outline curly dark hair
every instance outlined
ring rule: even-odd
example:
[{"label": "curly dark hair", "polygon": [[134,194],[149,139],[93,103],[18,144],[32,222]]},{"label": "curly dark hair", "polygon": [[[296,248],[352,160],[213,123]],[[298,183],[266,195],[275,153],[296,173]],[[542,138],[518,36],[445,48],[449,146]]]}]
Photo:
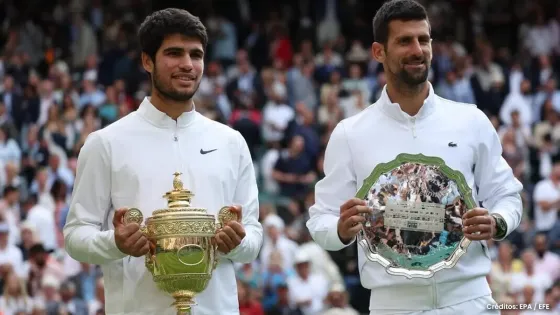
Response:
[{"label": "curly dark hair", "polygon": [[138,33],[139,42],[141,51],[147,54],[154,62],[156,54],[165,38],[170,35],[177,34],[181,34],[188,37],[198,38],[201,42],[205,50],[209,39],[208,38],[206,28],[197,16],[193,15],[186,10],[174,8],[169,8],[157,11],[146,17],[146,18],[140,26]]},{"label": "curly dark hair", "polygon": [[373,32],[375,41],[383,44],[387,43],[389,35],[389,23],[394,20],[408,21],[423,20],[428,20],[428,16],[426,10],[421,4],[414,0],[391,0],[384,3],[376,13],[373,19]]}]

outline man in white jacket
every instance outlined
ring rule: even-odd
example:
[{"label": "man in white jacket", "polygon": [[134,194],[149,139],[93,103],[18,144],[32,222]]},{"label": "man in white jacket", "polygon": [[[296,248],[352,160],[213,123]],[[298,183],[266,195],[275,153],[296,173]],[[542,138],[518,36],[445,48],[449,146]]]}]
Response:
[{"label": "man in white jacket", "polygon": [[203,59],[207,41],[206,29],[199,19],[186,11],[177,9],[166,9],[154,13],[143,22],[139,31],[143,67],[150,75],[152,82],[152,95],[142,102],[138,110],[88,137],[79,155],[74,191],[64,232],[66,248],[70,256],[79,261],[101,265],[104,277],[106,301],[105,310],[108,315],[175,315],[177,311],[171,306],[173,299],[158,289],[144,264],[144,256],[149,250],[148,240],[140,233],[138,224],[123,224],[123,217],[128,207],[138,207],[146,219],[155,210],[168,207],[163,194],[173,188],[173,174],[180,171],[185,187],[194,192],[191,206],[206,208],[210,214],[216,214],[221,207],[233,205],[242,217],[241,222],[231,222],[215,236],[220,259],[206,290],[196,296],[192,315],[239,315],[234,263],[247,263],[255,260],[262,245],[263,233],[258,218],[258,193],[251,156],[247,145],[240,133],[226,126],[211,120],[196,112],[192,98],[198,88],[204,69]]},{"label": "man in white jacket", "polygon": [[502,239],[519,226],[521,215],[521,184],[514,176],[511,169],[501,156],[502,150],[498,135],[487,116],[474,105],[453,102],[437,96],[427,79],[432,57],[430,26],[425,9],[414,0],[394,0],[385,3],[376,14],[373,23],[375,41],[372,46],[372,56],[384,66],[387,82],[378,101],[358,114],[340,122],[333,131],[326,150],[324,164],[325,176],[315,187],[315,203],[310,209],[310,218],[307,225],[315,241],[328,251],[337,251],[353,244],[364,220],[363,213],[371,212],[363,200],[352,198],[377,164],[391,161],[400,153],[421,154],[443,158],[448,166],[463,173],[480,208],[470,209],[463,218],[465,236],[473,242],[454,268],[442,270],[429,279],[410,279],[400,276],[389,275],[381,265],[367,260],[363,248],[359,247],[359,268],[362,285],[370,290],[370,314],[499,314],[486,279],[490,269],[491,261],[485,241],[491,239]]}]

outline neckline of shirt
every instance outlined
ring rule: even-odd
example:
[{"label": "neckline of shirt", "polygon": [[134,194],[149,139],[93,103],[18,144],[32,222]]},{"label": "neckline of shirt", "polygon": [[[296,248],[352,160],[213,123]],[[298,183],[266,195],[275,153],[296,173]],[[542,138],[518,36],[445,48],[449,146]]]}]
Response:
[{"label": "neckline of shirt", "polygon": [[182,113],[176,120],[173,119],[165,113],[157,109],[150,101],[149,97],[145,97],[139,107],[137,111],[142,117],[152,124],[158,127],[163,128],[184,128],[190,125],[196,118],[197,114],[195,105],[193,103],[193,109],[187,112]]},{"label": "neckline of shirt", "polygon": [[418,113],[416,115],[412,116],[407,113],[403,111],[398,103],[393,103],[390,99],[387,93],[387,85],[384,86],[379,100],[380,106],[383,111],[390,117],[399,121],[409,121],[413,119],[418,120],[426,117],[433,113],[435,109],[435,105],[436,99],[432,84],[428,81],[429,89],[429,93]]}]

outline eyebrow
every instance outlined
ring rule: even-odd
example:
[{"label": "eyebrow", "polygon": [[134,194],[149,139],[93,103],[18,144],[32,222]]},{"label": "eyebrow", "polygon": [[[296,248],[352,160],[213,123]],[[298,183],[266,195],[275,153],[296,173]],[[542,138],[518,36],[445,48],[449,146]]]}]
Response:
[{"label": "eyebrow", "polygon": [[[186,50],[182,47],[172,46],[174,47],[169,47],[165,49],[164,48],[164,52],[183,52]],[[199,48],[193,48],[188,51],[191,53],[195,53],[199,54],[204,55],[204,51]]]},{"label": "eyebrow", "polygon": [[409,34],[405,35],[399,36],[395,38],[396,41],[404,39],[409,39],[417,37],[417,38],[422,39],[429,39],[432,37],[428,34],[424,34],[416,35]]}]

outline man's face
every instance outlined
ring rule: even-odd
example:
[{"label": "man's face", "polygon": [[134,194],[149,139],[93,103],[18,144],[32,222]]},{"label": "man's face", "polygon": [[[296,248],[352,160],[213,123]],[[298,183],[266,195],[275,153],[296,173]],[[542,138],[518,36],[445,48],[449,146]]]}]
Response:
[{"label": "man's face", "polygon": [[5,198],[7,202],[11,205],[12,205],[18,201],[19,199],[19,192],[17,191],[11,191],[11,192],[7,194]]},{"label": "man's face", "polygon": [[151,74],[153,86],[161,96],[172,101],[181,102],[190,100],[196,92],[200,83],[204,68],[204,51],[200,39],[187,37],[179,34],[175,34],[166,37],[156,54],[155,61],[143,53],[143,67]]},{"label": "man's face", "polygon": [[386,46],[379,43],[374,43],[372,48],[375,57],[379,62],[383,63],[387,73],[393,80],[410,87],[415,87],[427,81],[429,71],[432,57],[432,49],[429,24],[426,20],[406,21],[394,20],[389,23],[389,34]]},{"label": "man's face", "polygon": [[310,266],[309,262],[302,262],[297,264],[296,265],[296,270],[300,277],[304,278],[308,276],[310,272]]},{"label": "man's face", "polygon": [[43,267],[46,265],[47,258],[47,254],[45,253],[37,253],[37,254],[30,258],[37,266],[42,268]]},{"label": "man's face", "polygon": [[6,91],[10,91],[12,90],[14,85],[14,81],[12,77],[10,76],[6,76],[4,79],[4,88]]},{"label": "man's face", "polygon": [[546,252],[547,248],[547,240],[545,236],[543,235],[537,235],[539,236],[535,237],[534,244],[535,249],[537,252],[538,253],[543,254]]},{"label": "man's face", "polygon": [[271,239],[275,241],[278,240],[278,239],[280,235],[280,231],[277,227],[273,226],[271,226],[267,229],[268,235]]}]

